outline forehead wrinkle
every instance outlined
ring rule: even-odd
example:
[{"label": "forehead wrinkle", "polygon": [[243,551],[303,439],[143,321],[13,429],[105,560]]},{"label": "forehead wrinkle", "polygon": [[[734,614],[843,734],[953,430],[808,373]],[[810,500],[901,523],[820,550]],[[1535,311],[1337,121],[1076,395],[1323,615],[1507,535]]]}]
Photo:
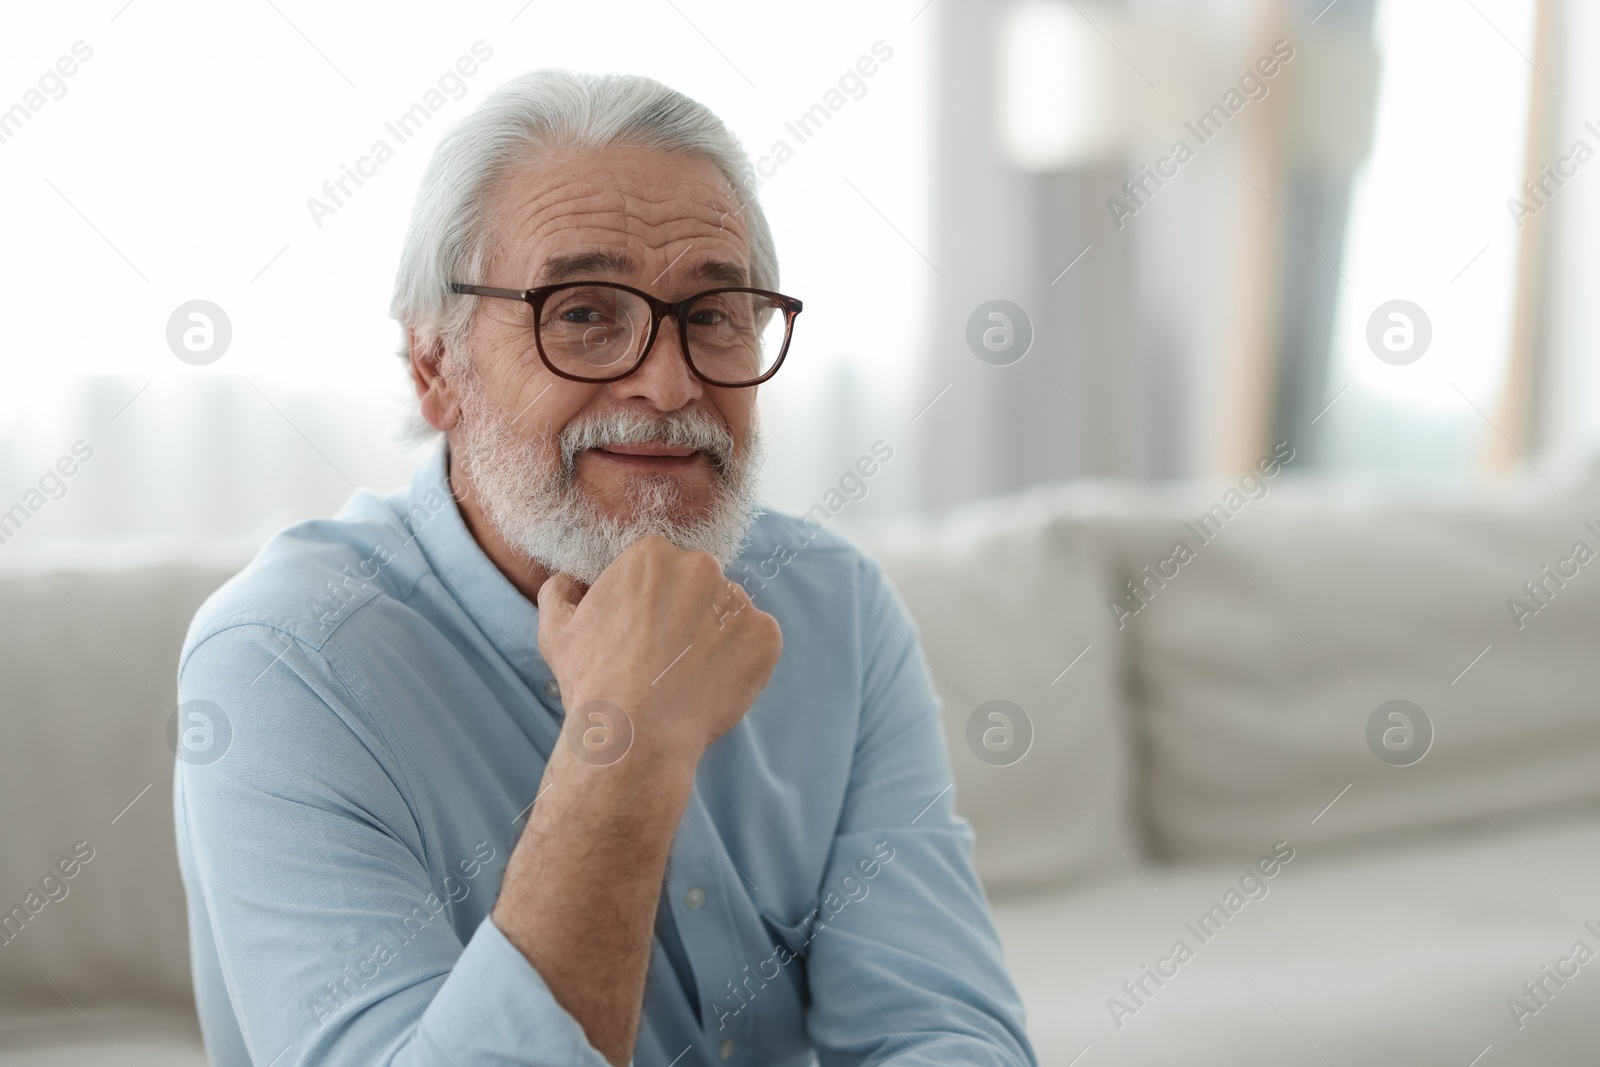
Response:
[{"label": "forehead wrinkle", "polygon": [[[705,230],[724,232],[743,240],[742,226],[727,226],[727,214],[693,198],[679,197],[649,198],[623,194],[618,202],[595,204],[577,200],[542,204],[533,209],[528,220],[535,240],[542,237],[555,225],[574,223],[641,234],[645,230],[694,230],[693,236],[709,237]],[[619,216],[622,221],[620,228],[614,222]]]},{"label": "forehead wrinkle", "polygon": [[618,215],[615,211],[591,210],[587,211],[548,211],[529,221],[531,227],[516,234],[518,249],[531,249],[549,245],[551,236],[559,235],[559,244],[601,244],[659,253],[676,244],[690,242],[695,250],[740,263],[748,258],[743,232],[727,226],[711,227],[709,218],[677,215],[669,219],[651,222],[633,214]]},{"label": "forehead wrinkle", "polygon": [[502,188],[500,220],[510,225],[503,229],[503,255],[520,257],[525,250],[547,243],[553,234],[580,231],[580,241],[640,247],[656,252],[686,240],[710,252],[726,241],[732,254],[723,256],[741,262],[748,258],[748,238],[742,223],[743,206],[730,196],[731,188],[719,173],[721,187],[701,179],[674,180],[657,194],[646,187],[624,188],[639,183],[602,168],[586,168],[574,174],[570,165],[548,171],[531,189],[513,179]]},{"label": "forehead wrinkle", "polygon": [[[602,171],[591,171],[568,177],[554,185],[542,185],[521,197],[515,207],[518,212],[536,216],[559,208],[569,212],[582,203],[592,211],[607,211],[643,217],[653,208],[689,205],[707,215],[716,214],[720,224],[730,215],[737,219],[744,209],[731,210],[725,205],[737,202],[728,197],[727,191],[697,180],[679,180],[653,196],[649,190],[626,190],[616,174]],[[601,187],[571,192],[572,185],[583,186],[597,179],[605,184]],[[592,207],[584,202],[607,201]]]},{"label": "forehead wrinkle", "polygon": [[611,214],[576,219],[569,215],[543,221],[523,246],[531,248],[546,244],[551,234],[560,234],[560,245],[608,245],[660,253],[672,246],[688,241],[696,249],[725,258],[740,260],[745,259],[745,250],[739,236],[728,230],[708,233],[694,219],[675,219],[668,223],[639,227],[634,219],[626,218],[619,223]]}]

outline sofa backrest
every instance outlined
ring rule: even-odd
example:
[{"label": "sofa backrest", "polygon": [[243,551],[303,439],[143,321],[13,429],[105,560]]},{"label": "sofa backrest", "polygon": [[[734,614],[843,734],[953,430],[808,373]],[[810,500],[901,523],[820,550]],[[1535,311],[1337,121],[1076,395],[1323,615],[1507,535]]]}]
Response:
[{"label": "sofa backrest", "polygon": [[1259,499],[1228,487],[1149,490],[1089,485],[1040,489],[1022,498],[1076,536],[1100,536],[1116,547],[1109,583],[1124,595],[1098,607],[1111,619],[1130,666],[1126,696],[1136,733],[1138,795],[1132,800],[1158,857],[1177,859],[1247,858],[1278,839],[1309,843],[1410,833],[1455,824],[1490,831],[1489,819],[1600,802],[1600,536],[1600,484],[1592,481],[1558,490],[1542,487],[1442,494],[1380,493],[1309,483],[1270,485]]},{"label": "sofa backrest", "polygon": [[0,1000],[10,1010],[34,1004],[63,1008],[61,993],[80,1005],[110,1002],[191,1011],[184,896],[176,865],[171,797],[173,754],[166,740],[167,720],[174,710],[176,657],[189,622],[202,600],[242,564],[195,557],[177,563],[169,553],[116,560],[104,549],[85,550],[74,564],[55,553],[41,561],[8,547],[0,551],[0,801],[6,822],[0,841]]},{"label": "sofa backrest", "polygon": [[[897,520],[851,531],[884,565],[916,620],[944,710],[958,808],[977,828],[979,870],[991,890],[1022,889],[1129,870],[1148,855],[1185,860],[1253,856],[1272,841],[1348,841],[1600,801],[1600,655],[1600,487],[1415,499],[1283,484],[1219,518],[1220,491],[1075,484],[979,503],[935,521]],[[183,894],[173,852],[167,722],[173,711],[175,657],[193,612],[244,560],[238,551],[122,558],[97,550],[44,562],[0,551],[0,808],[8,821],[0,840],[0,920],[0,1004],[60,1000],[45,976],[80,1004],[133,995],[158,1006],[189,1005]],[[1373,714],[1396,699],[1423,710],[1435,734],[1423,759],[1402,767],[1382,741],[1405,733],[1388,717],[1369,744]],[[1033,737],[1020,761],[1012,756],[1025,719]],[[1111,606],[1136,578],[1142,593]],[[1193,558],[1172,563],[1181,540]]]},{"label": "sofa backrest", "polygon": [[[10,824],[0,840],[0,908],[20,907],[27,916],[0,949],[0,1002],[59,1001],[46,976],[79,1003],[135,997],[156,1006],[186,1008],[190,997],[183,890],[176,869],[171,813],[171,755],[166,728],[174,710],[176,658],[190,619],[206,596],[244,564],[248,548],[232,545],[201,556],[189,550],[59,546],[45,552],[0,554],[0,794]],[[992,889],[1028,888],[1123,870],[1143,850],[1127,801],[1134,794],[1121,689],[1118,641],[1103,604],[1115,563],[1108,543],[1007,500],[934,524],[909,521],[874,542],[922,627],[928,661],[942,697],[958,807],[977,826],[979,871]],[[1027,722],[982,718],[973,744],[968,725],[979,705],[996,699],[1020,707]],[[1019,763],[994,746],[997,728],[1027,752]]]},{"label": "sofa backrest", "polygon": [[915,619],[942,712],[953,771],[956,808],[976,828],[976,864],[989,891],[1019,891],[1115,873],[1130,873],[1145,848],[1134,809],[1137,787],[1124,680],[1125,647],[1105,606],[1118,565],[1114,542],[1090,524],[1063,521],[1049,497],[1034,494],[973,503],[937,520],[911,517],[854,526],[851,536],[881,563]]}]

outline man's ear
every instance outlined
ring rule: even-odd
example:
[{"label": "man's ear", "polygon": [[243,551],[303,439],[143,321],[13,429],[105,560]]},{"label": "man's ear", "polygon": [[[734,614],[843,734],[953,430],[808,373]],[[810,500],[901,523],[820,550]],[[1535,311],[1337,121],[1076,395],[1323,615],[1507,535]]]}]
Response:
[{"label": "man's ear", "polygon": [[444,350],[443,342],[436,338],[425,344],[413,329],[408,328],[407,333],[409,343],[412,380],[418,396],[421,414],[428,424],[441,431],[450,431],[460,420],[460,405],[453,383],[445,378],[442,373]]}]

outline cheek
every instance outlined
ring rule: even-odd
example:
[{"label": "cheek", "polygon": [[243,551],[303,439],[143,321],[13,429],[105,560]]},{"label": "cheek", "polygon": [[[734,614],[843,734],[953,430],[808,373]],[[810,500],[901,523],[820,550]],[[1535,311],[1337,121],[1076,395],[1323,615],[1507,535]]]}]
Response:
[{"label": "cheek", "polygon": [[560,378],[544,367],[531,344],[528,350],[521,353],[504,348],[491,354],[479,368],[484,402],[521,437],[554,437],[593,399],[597,387]]},{"label": "cheek", "polygon": [[511,393],[505,413],[507,419],[513,419],[518,432],[525,436],[547,439],[555,449],[560,432],[589,405],[598,387],[568,381],[551,374],[541,367],[519,369],[517,376],[517,388]]},{"label": "cheek", "polygon": [[533,332],[522,316],[528,311],[524,306],[512,304],[507,312],[496,309],[496,315],[482,314],[475,323],[470,338],[475,365],[486,388],[502,388],[518,384],[518,379],[526,379],[530,370],[545,371],[538,355]]},{"label": "cheek", "polygon": [[708,397],[714,405],[714,412],[728,427],[739,447],[743,448],[747,445],[756,423],[757,412],[756,401],[757,389],[721,389],[712,387],[707,389]]},{"label": "cheek", "polygon": [[529,385],[535,376],[548,374],[541,364],[532,342],[515,335],[503,336],[488,334],[473,348],[475,365],[486,393],[497,403]]}]

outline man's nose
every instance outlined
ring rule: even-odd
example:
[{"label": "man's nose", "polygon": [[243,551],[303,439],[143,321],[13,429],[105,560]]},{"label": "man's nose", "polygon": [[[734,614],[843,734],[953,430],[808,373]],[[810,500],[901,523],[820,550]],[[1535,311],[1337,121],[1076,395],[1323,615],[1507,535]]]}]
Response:
[{"label": "man's nose", "polygon": [[693,373],[689,366],[676,321],[668,317],[662,321],[657,335],[642,366],[631,375],[610,385],[618,399],[640,397],[649,401],[661,411],[675,410],[703,395],[704,385]]}]

